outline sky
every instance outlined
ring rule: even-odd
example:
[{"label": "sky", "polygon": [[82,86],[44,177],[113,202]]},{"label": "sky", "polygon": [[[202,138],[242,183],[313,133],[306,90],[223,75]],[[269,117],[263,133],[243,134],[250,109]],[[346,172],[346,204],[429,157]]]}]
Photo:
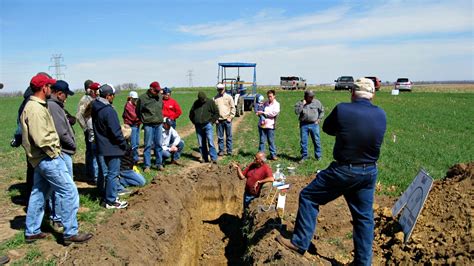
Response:
[{"label": "sky", "polygon": [[[0,82],[5,85],[1,92],[23,91],[27,87],[32,76],[41,71],[56,74],[51,56],[61,54],[64,78],[74,90],[82,87],[86,79],[109,84],[135,83],[144,88],[156,80],[164,87],[185,87],[190,85],[188,73],[192,71],[192,86],[214,86],[217,81],[217,63],[222,62],[249,62],[257,64],[257,84],[262,85],[277,85],[281,76],[300,76],[307,79],[308,84],[331,83],[340,75],[365,76],[377,76],[383,81],[393,81],[400,77],[407,77],[413,80],[474,80],[474,39],[473,2],[469,0],[432,1],[428,0],[347,1],[329,0],[243,0],[229,1],[167,0],[82,0],[0,0]],[[251,81],[251,72],[242,70],[241,79]]]}]

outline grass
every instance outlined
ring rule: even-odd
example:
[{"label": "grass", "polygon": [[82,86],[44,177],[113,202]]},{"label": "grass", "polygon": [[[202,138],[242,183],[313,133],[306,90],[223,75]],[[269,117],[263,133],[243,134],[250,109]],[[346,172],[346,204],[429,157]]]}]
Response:
[{"label": "grass", "polygon": [[[474,93],[421,92],[403,93],[398,96],[391,96],[389,92],[380,91],[373,102],[386,110],[388,121],[387,130],[379,162],[379,180],[386,186],[396,186],[396,190],[391,194],[398,194],[407,187],[420,168],[424,168],[436,179],[443,178],[448,168],[456,163],[474,161],[474,143],[471,136],[474,131]],[[300,158],[299,147],[299,132],[297,118],[293,110],[294,103],[302,98],[302,92],[280,91],[276,96],[281,105],[281,112],[277,121],[276,144],[280,160],[272,165],[279,164],[284,168],[291,165],[297,167],[297,174],[306,175],[314,174],[316,170],[325,168],[332,160],[332,150],[335,138],[321,132],[321,138],[323,153],[323,161],[308,160],[301,165],[296,165],[296,161]],[[257,119],[254,115],[246,116],[235,142],[240,148],[238,160],[246,158],[250,160],[248,156],[254,154],[258,145]],[[338,102],[349,102],[349,92],[317,91],[315,96],[325,105],[326,117]],[[314,154],[312,145],[310,145],[309,154]]]},{"label": "grass", "polygon": [[[412,93],[402,93],[398,96],[390,96],[391,86],[385,87],[377,93],[374,103],[385,110],[388,118],[387,130],[379,162],[379,181],[386,187],[396,186],[394,190],[383,192],[397,195],[407,187],[420,168],[424,168],[436,179],[442,178],[449,167],[456,163],[474,161],[474,143],[472,137],[474,130],[474,86],[470,85],[436,86],[416,86]],[[277,99],[281,105],[281,112],[277,120],[276,142],[279,162],[269,162],[274,170],[278,163],[284,170],[288,166],[296,166],[296,175],[314,175],[317,170],[325,168],[332,160],[333,137],[321,132],[323,155],[323,161],[309,160],[300,165],[295,164],[300,157],[298,120],[293,110],[294,104],[303,97],[303,91],[277,91]],[[23,148],[10,148],[9,143],[16,126],[16,111],[21,101],[21,97],[0,98],[0,119],[3,123],[0,129],[0,170],[0,205],[11,206],[11,198],[19,195],[20,191],[12,185],[24,182],[26,167],[25,157]],[[239,152],[232,157],[224,157],[220,163],[225,164],[236,160],[242,165],[249,163],[258,149],[257,117],[249,112],[240,124],[239,129],[234,135],[234,150]],[[83,231],[95,231],[96,224],[105,222],[113,212],[100,207],[94,189],[79,189],[81,209],[77,215]],[[178,131],[191,126],[188,116],[189,110],[197,95],[197,90],[185,89],[175,89],[172,95],[181,105],[183,113],[177,124]],[[316,97],[323,103],[327,116],[337,103],[349,101],[349,93],[344,91],[335,92],[331,86],[312,87],[316,92]],[[12,249],[23,248],[24,242],[22,230],[12,238],[0,244],[0,254]],[[85,148],[81,127],[74,125],[78,150],[74,158],[74,163],[83,163]],[[20,260],[24,264],[49,264],[55,262],[41,260],[32,247],[28,246],[27,256]],[[184,139],[186,143],[183,160],[189,160],[192,152],[197,150],[196,137],[194,133]],[[120,119],[128,92],[121,92],[115,99],[114,104]],[[66,107],[71,114],[75,114],[78,101],[83,96],[78,94],[69,98]],[[212,88],[202,88],[210,98],[216,91]],[[148,182],[158,173],[152,171],[144,175]],[[165,167],[165,172],[159,174],[174,174]],[[313,148],[310,144],[309,154],[313,154]],[[258,92],[264,94],[266,89]],[[143,133],[140,141],[143,143]]]}]

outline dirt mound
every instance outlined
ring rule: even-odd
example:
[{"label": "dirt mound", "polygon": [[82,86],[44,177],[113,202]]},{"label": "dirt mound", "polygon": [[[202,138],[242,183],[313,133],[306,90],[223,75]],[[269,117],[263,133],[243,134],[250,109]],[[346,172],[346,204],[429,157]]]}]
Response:
[{"label": "dirt mound", "polygon": [[[449,170],[445,179],[435,182],[409,241],[404,246],[402,242],[404,236],[399,225],[391,216],[391,208],[397,199],[385,196],[376,196],[374,208],[376,212],[376,223],[373,261],[374,265],[387,264],[454,264],[467,265],[472,262],[474,252],[472,242],[472,217],[473,179],[474,163],[455,165]],[[265,204],[265,200],[261,199],[252,205],[251,220],[248,221],[249,233],[247,235],[249,247],[244,260],[249,263],[262,264],[267,263],[291,265],[308,265],[317,264],[332,265],[347,264],[353,260],[353,252],[351,216],[344,200],[340,198],[320,208],[317,230],[309,250],[304,256],[300,256],[280,246],[274,239],[280,233],[286,237],[290,237],[296,217],[298,193],[313,177],[293,177],[288,180],[294,185],[287,194],[286,214],[283,221],[273,212],[259,212],[258,205]]]},{"label": "dirt mound", "polygon": [[468,265],[473,260],[474,248],[472,240],[473,231],[472,202],[474,195],[473,185],[474,169],[474,163],[456,165],[449,169],[447,176],[443,180],[434,182],[433,186],[423,210],[418,220],[410,240],[403,246],[403,235],[397,223],[388,215],[386,210],[379,210],[376,222],[375,256],[383,263],[404,264],[408,263],[453,264]]}]

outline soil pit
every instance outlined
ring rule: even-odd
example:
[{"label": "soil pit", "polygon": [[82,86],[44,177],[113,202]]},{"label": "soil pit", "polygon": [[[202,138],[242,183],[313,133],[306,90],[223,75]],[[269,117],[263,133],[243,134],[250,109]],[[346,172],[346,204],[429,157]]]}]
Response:
[{"label": "soil pit", "polygon": [[137,191],[129,200],[130,206],[125,210],[116,211],[105,224],[99,224],[94,238],[86,244],[73,246],[64,262],[78,265],[101,264],[165,264],[182,265],[197,264],[210,265],[226,263],[239,264],[243,253],[243,243],[240,232],[240,219],[242,208],[241,204],[244,185],[227,166],[198,165],[177,176],[161,176],[158,183]]}]

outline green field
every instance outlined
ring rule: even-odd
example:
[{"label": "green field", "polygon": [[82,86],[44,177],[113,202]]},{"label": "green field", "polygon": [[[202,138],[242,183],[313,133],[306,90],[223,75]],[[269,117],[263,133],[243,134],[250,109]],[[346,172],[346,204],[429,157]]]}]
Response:
[{"label": "green field", "polygon": [[[395,185],[398,193],[405,188],[420,168],[424,168],[435,178],[443,177],[447,169],[455,163],[472,161],[474,157],[474,142],[472,138],[474,130],[474,90],[459,90],[459,86],[453,86],[455,93],[450,92],[449,87],[440,90],[438,85],[433,92],[421,92],[403,93],[398,96],[391,96],[388,89],[384,89],[376,95],[374,102],[386,111],[388,120],[387,130],[379,163],[379,180],[385,185]],[[16,124],[16,110],[21,101],[20,97],[0,98],[0,120],[4,123],[0,130],[0,169],[0,179],[2,183],[10,183],[14,180],[21,180],[24,176],[24,152],[22,148],[10,148],[9,143]],[[284,166],[295,164],[299,157],[299,132],[297,119],[293,111],[293,104],[302,97],[302,91],[277,91],[277,100],[282,104],[276,134],[276,140],[279,157],[283,159],[278,162]],[[235,136],[234,147],[241,152],[233,159],[242,160],[251,160],[251,155],[255,153],[258,145],[258,135],[255,116],[251,114],[246,116]],[[311,174],[327,165],[332,159],[333,137],[320,133],[323,147],[323,160],[319,162],[310,161],[297,168],[300,174]],[[188,118],[189,109],[196,96],[196,89],[176,89],[172,96],[182,104],[183,114],[178,121],[178,130],[191,125]],[[338,102],[349,101],[349,93],[342,91],[336,92],[323,87],[316,87],[317,97],[323,104],[327,115]],[[78,145],[78,151],[74,162],[83,162],[84,141],[80,127],[75,124],[76,138]],[[124,91],[115,98],[114,105],[120,117],[128,92]],[[67,100],[66,107],[71,113],[75,114],[77,103],[82,95],[77,94]],[[194,133],[186,139],[185,154],[190,154],[191,150],[196,147],[196,139]],[[209,88],[205,89],[209,97],[213,95],[215,90]],[[312,154],[312,146],[309,153]]]},{"label": "green field", "polygon": [[[443,178],[449,167],[457,163],[474,161],[474,90],[472,86],[426,86],[409,93],[402,93],[398,96],[391,96],[389,86],[377,93],[374,103],[386,110],[388,121],[387,129],[379,163],[379,180],[382,185],[382,193],[397,195],[407,187],[421,167],[425,168],[435,179]],[[292,165],[297,167],[297,175],[313,175],[319,169],[325,168],[332,160],[332,150],[334,138],[321,132],[321,140],[323,147],[323,161],[309,160],[300,165],[296,164],[300,157],[298,120],[293,110],[294,104],[303,97],[303,91],[277,91],[277,99],[281,105],[281,112],[277,124],[276,139],[279,161],[270,163],[274,168],[277,163],[284,167]],[[0,98],[0,121],[4,122],[0,130],[0,203],[4,206],[15,206],[10,199],[19,194],[18,189],[12,189],[12,185],[24,182],[26,166],[23,148],[11,148],[9,143],[16,126],[16,116],[21,97]],[[257,117],[249,112],[240,124],[239,128],[234,135],[234,148],[236,155],[232,157],[224,157],[221,162],[226,163],[234,160],[244,164],[251,161],[258,147]],[[93,231],[96,223],[106,220],[108,212],[99,207],[98,200],[91,194],[82,194],[81,205],[89,209],[79,214],[82,229]],[[197,94],[197,89],[175,89],[172,96],[182,105],[183,116],[177,121],[178,125],[177,130],[191,127],[188,117],[190,107]],[[323,103],[327,116],[337,103],[349,101],[350,95],[347,91],[335,91],[328,87],[315,87],[316,97]],[[79,150],[74,158],[75,163],[84,163],[84,141],[81,128],[77,125],[74,127]],[[186,145],[182,160],[192,160],[191,154],[197,147],[195,134],[191,134],[185,139]],[[25,246],[22,238],[18,236],[11,240],[0,244],[0,253],[10,249]],[[115,98],[114,105],[120,117],[128,92],[121,92]],[[82,95],[77,94],[67,100],[66,108],[75,115],[77,104]],[[205,88],[209,96],[214,96],[215,90],[211,88]],[[149,180],[157,173],[153,171],[145,176]],[[310,144],[309,154],[313,154],[313,148]],[[263,94],[267,88],[258,90]],[[165,174],[173,174],[166,169]]]}]

